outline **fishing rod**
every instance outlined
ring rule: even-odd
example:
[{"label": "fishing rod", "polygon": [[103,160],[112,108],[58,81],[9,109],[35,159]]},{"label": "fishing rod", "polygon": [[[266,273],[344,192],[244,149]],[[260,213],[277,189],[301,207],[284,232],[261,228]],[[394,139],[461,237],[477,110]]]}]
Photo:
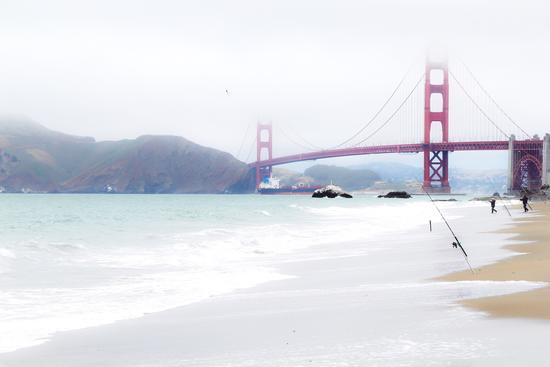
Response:
[{"label": "fishing rod", "polygon": [[510,217],[512,217],[512,216],[509,210],[505,204],[503,204],[503,205]]},{"label": "fishing rod", "polygon": [[[530,203],[529,202],[529,196],[526,195],[530,192],[526,189],[522,189],[523,197],[527,198],[527,202],[522,205],[525,207],[527,205],[531,211],[534,210]],[[521,201],[523,201],[523,198],[521,198]]]},{"label": "fishing rod", "polygon": [[510,217],[512,217],[512,216],[508,208],[504,202],[504,199],[502,203],[503,205]]},{"label": "fishing rod", "polygon": [[455,248],[460,248],[464,256],[466,262],[473,275],[475,273],[474,272],[470,264],[468,259],[468,255],[462,245],[452,228],[435,202],[429,193],[425,190],[423,186],[422,185],[422,189],[424,192],[429,198],[432,203],[433,204],[443,220],[456,242],[453,242],[452,245]]}]

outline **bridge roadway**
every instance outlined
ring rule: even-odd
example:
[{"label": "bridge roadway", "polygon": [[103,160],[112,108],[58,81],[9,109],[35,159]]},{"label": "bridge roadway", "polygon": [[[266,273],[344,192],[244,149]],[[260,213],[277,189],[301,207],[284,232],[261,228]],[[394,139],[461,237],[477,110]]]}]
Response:
[{"label": "bridge roadway", "polygon": [[[411,144],[389,145],[371,146],[324,150],[285,156],[257,162],[249,163],[249,167],[265,167],[274,166],[303,161],[349,156],[376,154],[403,153],[418,153],[422,152],[427,148],[431,151],[484,151],[509,150],[509,140],[505,141],[486,141],[464,142],[431,143],[429,144]],[[543,140],[514,140],[514,149],[528,150],[533,149],[541,149],[543,144]]]}]

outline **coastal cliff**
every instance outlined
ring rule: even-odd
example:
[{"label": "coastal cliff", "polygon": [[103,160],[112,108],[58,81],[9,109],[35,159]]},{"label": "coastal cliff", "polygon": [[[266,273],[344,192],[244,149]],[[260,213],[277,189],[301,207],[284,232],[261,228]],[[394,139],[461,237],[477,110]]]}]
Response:
[{"label": "coastal cliff", "polygon": [[43,126],[34,122],[22,119],[0,119],[0,185],[3,192],[40,192],[97,193],[101,192],[132,193],[240,193],[251,192],[254,187],[253,177],[247,165],[225,152],[198,145],[182,137],[149,135],[127,140],[96,142],[94,138],[73,136],[50,130]]}]

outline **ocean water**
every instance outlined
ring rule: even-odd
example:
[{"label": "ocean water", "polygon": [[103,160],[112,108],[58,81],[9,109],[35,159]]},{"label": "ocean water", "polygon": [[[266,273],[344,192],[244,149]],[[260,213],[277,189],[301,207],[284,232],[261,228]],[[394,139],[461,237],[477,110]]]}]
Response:
[{"label": "ocean water", "polygon": [[[206,195],[2,195],[0,255],[0,336],[0,354],[44,342],[56,332],[106,324],[176,307],[269,281],[288,278],[274,267],[277,257],[294,253],[304,256],[321,256],[314,250],[322,245],[341,244],[374,239],[396,232],[405,233],[428,223],[441,223],[432,205],[424,196],[408,200],[381,200],[371,196],[359,196],[353,199],[316,200],[306,196]],[[464,201],[458,203],[438,203],[442,208],[483,205]],[[382,245],[361,251],[379,251]]]}]

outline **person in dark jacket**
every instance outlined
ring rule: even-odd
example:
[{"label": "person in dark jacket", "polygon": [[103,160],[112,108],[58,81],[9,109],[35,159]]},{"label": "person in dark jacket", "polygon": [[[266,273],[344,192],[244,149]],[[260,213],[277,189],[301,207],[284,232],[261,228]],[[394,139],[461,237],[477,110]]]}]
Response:
[{"label": "person in dark jacket", "polygon": [[494,214],[492,213],[497,213],[497,210],[495,209],[496,203],[496,201],[493,197],[490,201],[491,207],[491,213]]},{"label": "person in dark jacket", "polygon": [[529,199],[526,194],[521,198],[522,204],[523,202],[524,212],[528,212],[529,211],[528,207],[528,203]]}]

